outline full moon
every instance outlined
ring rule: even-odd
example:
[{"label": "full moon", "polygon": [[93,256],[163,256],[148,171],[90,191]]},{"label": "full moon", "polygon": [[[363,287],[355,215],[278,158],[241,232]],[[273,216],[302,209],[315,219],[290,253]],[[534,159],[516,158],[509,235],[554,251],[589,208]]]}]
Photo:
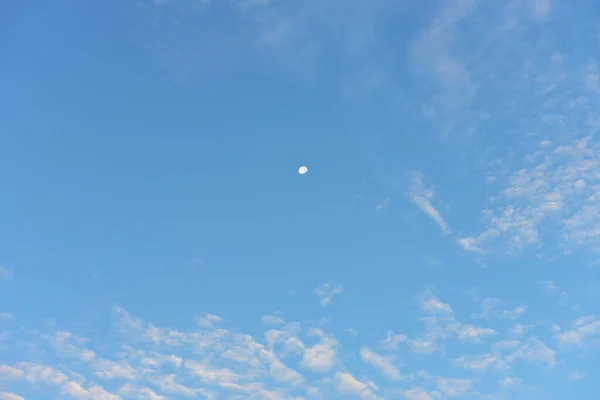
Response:
[{"label": "full moon", "polygon": [[305,166],[301,166],[298,171],[299,173],[299,174],[303,175],[307,173],[308,172],[308,168]]}]

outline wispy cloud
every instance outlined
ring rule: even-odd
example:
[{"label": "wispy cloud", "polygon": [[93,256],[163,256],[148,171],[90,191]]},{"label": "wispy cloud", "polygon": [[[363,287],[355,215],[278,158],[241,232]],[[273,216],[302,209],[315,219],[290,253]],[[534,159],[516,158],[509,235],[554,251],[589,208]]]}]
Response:
[{"label": "wispy cloud", "polygon": [[410,200],[435,223],[436,223],[444,235],[450,234],[451,230],[439,211],[435,208],[431,202],[434,195],[433,189],[425,187],[422,176],[421,174],[415,172],[410,175],[411,182],[407,194]]},{"label": "wispy cloud", "polygon": [[3,265],[0,265],[0,280],[10,280],[12,279],[14,275],[12,270],[7,266]]},{"label": "wispy cloud", "polygon": [[360,351],[360,355],[362,359],[365,363],[369,364],[379,371],[383,376],[391,380],[397,381],[404,379],[398,367],[394,365],[391,357],[386,357],[376,353],[367,347],[363,347]]},{"label": "wispy cloud", "polygon": [[388,207],[391,202],[391,198],[389,197],[384,197],[376,206],[376,211],[379,212],[380,212],[384,210]]},{"label": "wispy cloud", "polygon": [[341,294],[344,290],[342,285],[336,284],[325,283],[315,289],[314,293],[318,296],[320,304],[323,308],[329,306],[333,298],[337,295]]},{"label": "wispy cloud", "polygon": [[7,392],[0,392],[0,400],[25,400],[24,397],[17,395],[13,393]]},{"label": "wispy cloud", "polygon": [[580,317],[572,323],[572,328],[557,335],[559,342],[564,345],[583,345],[586,339],[596,336],[600,336],[600,320],[598,320],[592,316]]}]

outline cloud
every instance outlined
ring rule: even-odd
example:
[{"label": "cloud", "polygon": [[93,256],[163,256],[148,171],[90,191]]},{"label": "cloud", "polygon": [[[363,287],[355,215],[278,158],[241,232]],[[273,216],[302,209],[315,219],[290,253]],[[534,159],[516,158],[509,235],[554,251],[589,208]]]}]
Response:
[{"label": "cloud", "polygon": [[121,400],[120,396],[107,391],[102,387],[98,385],[91,385],[86,389],[78,383],[73,382],[69,382],[61,387],[61,392],[64,396],[79,400]]},{"label": "cloud", "polygon": [[459,340],[466,341],[476,343],[481,343],[482,339],[488,336],[496,335],[497,333],[496,331],[490,328],[479,328],[474,326],[470,324],[466,324],[461,326],[457,329]]},{"label": "cloud", "polygon": [[[410,336],[389,331],[387,337],[379,342],[376,350],[366,343],[357,343],[355,338],[343,335],[353,345],[346,347],[332,334],[309,326],[318,326],[316,320],[309,320],[307,329],[297,322],[277,321],[278,325],[262,326],[265,335],[255,337],[235,329],[229,330],[215,324],[204,326],[190,323],[186,329],[166,328],[132,315],[121,307],[114,310],[114,329],[109,334],[116,342],[94,346],[94,342],[74,333],[58,330],[46,335],[36,332],[32,335],[49,353],[38,352],[36,357],[49,360],[52,364],[19,362],[0,366],[0,380],[4,383],[29,384],[42,388],[47,396],[91,400],[117,400],[121,398],[138,398],[144,400],[163,400],[169,398],[252,399],[312,400],[342,396],[360,399],[404,398],[441,400],[475,395],[488,398],[489,381],[506,391],[530,386],[513,375],[521,363],[529,363],[528,368],[543,368],[561,363],[564,367],[555,372],[573,371],[574,364],[561,352],[557,354],[536,336],[521,336],[512,340],[513,333],[462,322],[458,317],[469,303],[447,304],[427,291],[417,295],[422,330],[412,331]],[[502,301],[486,297],[482,302],[471,303],[473,308],[500,322],[506,320]],[[563,334],[573,331],[587,339],[596,320],[591,316],[574,320],[571,329],[554,332],[558,341]],[[441,368],[453,368],[462,375],[456,377],[436,376],[425,370],[434,366]],[[478,351],[492,335],[499,339],[489,343],[489,350]],[[81,351],[92,351],[95,357],[80,357]],[[521,313],[514,311],[522,306],[507,310],[510,316]],[[479,379],[487,372],[493,379]],[[203,313],[205,320],[216,320]],[[332,322],[327,326],[336,329]]]},{"label": "cloud", "polygon": [[137,387],[133,384],[129,383],[124,385],[119,389],[119,393],[127,398],[136,398],[142,400],[167,400],[167,397],[158,394],[150,388],[146,387]]},{"label": "cloud", "polygon": [[335,386],[338,392],[344,395],[350,395],[356,398],[367,400],[379,400],[379,398],[368,385],[358,380],[350,373],[338,371],[334,378]]},{"label": "cloud", "polygon": [[3,265],[0,265],[0,280],[10,280],[12,279],[14,275],[12,270],[7,266]]},{"label": "cloud", "polygon": [[[600,172],[600,145],[596,144],[589,135],[559,144],[542,141],[536,151],[526,157],[522,168],[515,170],[507,177],[505,186],[492,198],[491,208],[483,210],[482,216],[487,228],[477,237],[461,239],[461,245],[466,249],[477,251],[485,245],[489,245],[498,238],[503,238],[509,249],[518,250],[533,246],[541,246],[546,242],[567,252],[582,248],[592,251],[600,241],[600,210],[595,199],[600,198],[600,187],[590,184]],[[547,280],[548,290],[555,290],[551,283]]]},{"label": "cloud", "polygon": [[130,380],[137,380],[137,370],[130,365],[125,361],[116,362],[111,360],[100,359],[92,362],[92,368],[96,376],[102,379],[107,380],[121,379]]},{"label": "cloud", "polygon": [[517,319],[522,315],[526,313],[528,308],[525,304],[515,308],[511,310],[504,310],[502,314],[502,318],[513,320]]},{"label": "cloud", "polygon": [[585,374],[579,371],[574,371],[569,375],[568,379],[572,381],[579,381],[584,379],[585,378]]},{"label": "cloud", "polygon": [[540,281],[539,283],[543,288],[546,292],[551,293],[558,292],[559,288],[556,282],[547,280],[545,281]]},{"label": "cloud", "polygon": [[79,358],[84,361],[89,361],[95,358],[95,353],[85,347],[86,339],[72,334],[71,332],[63,331],[59,331],[52,335],[43,335],[42,337],[52,346],[56,349],[56,351],[63,354],[72,355]]},{"label": "cloud", "polygon": [[17,395],[13,393],[5,392],[0,392],[0,400],[25,400],[24,397]]},{"label": "cloud", "polygon": [[525,333],[533,328],[533,325],[522,325],[518,323],[516,323],[510,330],[510,334],[517,336],[523,336]]},{"label": "cloud", "polygon": [[0,365],[0,380],[7,381],[11,380],[15,380],[23,378],[25,374],[22,370],[6,365]]},{"label": "cloud", "polygon": [[433,400],[433,398],[428,394],[426,392],[419,388],[415,388],[413,389],[407,390],[402,393],[405,399],[408,400]]},{"label": "cloud", "polygon": [[29,362],[22,362],[16,365],[24,371],[26,380],[32,383],[42,383],[52,385],[59,385],[67,381],[68,377],[63,372],[59,371],[52,367]]},{"label": "cloud", "polygon": [[524,344],[512,354],[507,357],[507,362],[513,362],[520,359],[525,359],[532,363],[536,363],[545,364],[550,367],[554,366],[556,364],[555,351],[551,349],[537,337],[533,336],[529,338],[528,342]]},{"label": "cloud", "polygon": [[461,368],[468,370],[485,370],[491,368],[504,369],[505,365],[499,356],[494,354],[490,353],[476,356],[461,356],[454,360],[454,366]]},{"label": "cloud", "polygon": [[441,377],[437,379],[437,386],[440,392],[446,396],[451,398],[456,397],[462,396],[466,394],[471,390],[472,386],[472,381],[465,379],[457,379],[441,378]]},{"label": "cloud", "polygon": [[386,339],[383,340],[379,342],[379,346],[383,349],[390,350],[394,350],[398,348],[399,344],[404,342],[408,339],[407,336],[401,334],[397,334],[392,331],[389,331]]},{"label": "cloud", "polygon": [[437,297],[430,295],[424,294],[421,300],[421,308],[425,313],[432,314],[452,314],[453,311],[449,304],[444,303],[440,301]]},{"label": "cloud", "polygon": [[305,368],[311,369],[316,372],[325,373],[332,369],[336,362],[338,343],[336,339],[327,335],[316,328],[312,333],[313,336],[320,336],[320,342],[312,346],[305,349],[303,359],[301,364]]},{"label": "cloud", "polygon": [[318,296],[321,306],[325,307],[329,306],[334,296],[338,295],[343,293],[343,286],[338,284],[334,285],[329,283],[325,283],[315,289],[314,293]]},{"label": "cloud", "polygon": [[286,322],[284,320],[278,317],[268,315],[261,317],[261,322],[266,325],[282,325]]},{"label": "cloud", "polygon": [[404,379],[398,367],[394,365],[391,358],[382,356],[374,352],[367,347],[363,347],[360,351],[360,355],[362,359],[365,363],[369,364],[379,371],[383,376],[391,380],[396,381]]},{"label": "cloud", "polygon": [[506,389],[517,389],[521,387],[522,385],[522,380],[518,378],[512,377],[506,377],[502,379],[500,383],[503,388]]},{"label": "cloud", "polygon": [[411,183],[407,195],[411,201],[435,223],[436,223],[444,235],[450,234],[452,231],[440,213],[431,203],[434,194],[432,189],[425,188],[421,173],[413,173],[410,175]]},{"label": "cloud", "polygon": [[572,323],[572,329],[558,334],[558,340],[561,345],[583,345],[588,338],[600,335],[600,320],[598,320],[592,316],[585,316],[587,317],[582,317],[576,320]]},{"label": "cloud", "polygon": [[379,212],[380,212],[384,210],[388,207],[391,202],[391,198],[389,197],[384,197],[376,206],[376,211]]},{"label": "cloud", "polygon": [[548,16],[552,8],[551,1],[549,0],[532,0],[532,4],[533,12],[534,16],[538,18],[544,18]]}]

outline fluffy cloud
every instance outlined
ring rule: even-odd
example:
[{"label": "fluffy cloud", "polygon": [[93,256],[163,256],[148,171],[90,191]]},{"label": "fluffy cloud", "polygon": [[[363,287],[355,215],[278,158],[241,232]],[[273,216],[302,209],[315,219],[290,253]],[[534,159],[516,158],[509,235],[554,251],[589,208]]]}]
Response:
[{"label": "fluffy cloud", "polygon": [[302,362],[302,366],[322,373],[327,372],[332,369],[336,362],[338,343],[336,339],[326,334],[320,330],[316,329],[311,332],[311,336],[320,336],[320,342],[310,347],[306,348]]},{"label": "fluffy cloud", "polygon": [[356,379],[352,374],[345,372],[337,372],[334,377],[336,389],[337,389],[339,393],[346,395],[350,395],[356,398],[367,400],[378,400],[381,398],[376,395],[368,385]]}]

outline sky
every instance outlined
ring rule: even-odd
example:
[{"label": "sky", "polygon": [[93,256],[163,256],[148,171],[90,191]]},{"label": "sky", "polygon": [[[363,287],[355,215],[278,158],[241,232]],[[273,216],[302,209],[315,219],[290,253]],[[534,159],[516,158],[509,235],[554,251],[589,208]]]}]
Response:
[{"label": "sky", "polygon": [[314,399],[403,400],[594,400],[600,388],[600,144],[599,2],[591,0],[445,0],[159,0],[27,2],[8,0],[0,4],[0,183],[0,400],[178,400],[193,399],[310,400]]}]

